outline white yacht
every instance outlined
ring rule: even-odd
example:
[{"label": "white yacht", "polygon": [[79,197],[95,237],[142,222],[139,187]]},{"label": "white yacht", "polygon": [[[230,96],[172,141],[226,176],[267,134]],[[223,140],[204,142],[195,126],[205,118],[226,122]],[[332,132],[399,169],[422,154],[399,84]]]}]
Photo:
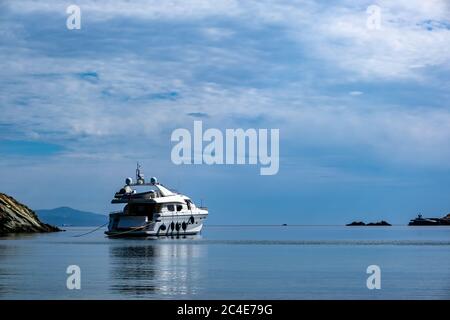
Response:
[{"label": "white yacht", "polygon": [[130,177],[125,180],[126,185],[116,193],[111,203],[116,204],[124,204],[123,210],[110,213],[108,229],[105,233],[110,237],[121,236],[167,236],[194,235],[199,233],[202,229],[204,220],[208,214],[207,208],[203,207],[197,207],[189,197],[170,190],[159,183],[155,177],[151,178],[149,183],[146,182],[138,164],[136,171],[136,183]]}]

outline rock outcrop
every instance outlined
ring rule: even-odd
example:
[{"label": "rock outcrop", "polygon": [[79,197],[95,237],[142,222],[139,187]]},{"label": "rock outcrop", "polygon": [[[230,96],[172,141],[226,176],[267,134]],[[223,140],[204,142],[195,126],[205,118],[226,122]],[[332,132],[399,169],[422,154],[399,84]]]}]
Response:
[{"label": "rock outcrop", "polygon": [[364,222],[360,221],[354,221],[351,223],[345,225],[348,226],[366,226],[366,224]]},{"label": "rock outcrop", "polygon": [[367,226],[391,226],[391,224],[383,220],[378,222],[373,223],[373,222],[367,224]]},{"label": "rock outcrop", "polygon": [[351,223],[345,225],[348,226],[391,226],[391,224],[383,220],[381,221],[373,223],[375,222],[373,222],[367,223],[367,224],[361,221],[355,221]]},{"label": "rock outcrop", "polygon": [[22,233],[45,232],[50,232],[61,231],[59,228],[43,223],[39,220],[35,212],[6,194],[0,193],[0,234],[13,233]]}]

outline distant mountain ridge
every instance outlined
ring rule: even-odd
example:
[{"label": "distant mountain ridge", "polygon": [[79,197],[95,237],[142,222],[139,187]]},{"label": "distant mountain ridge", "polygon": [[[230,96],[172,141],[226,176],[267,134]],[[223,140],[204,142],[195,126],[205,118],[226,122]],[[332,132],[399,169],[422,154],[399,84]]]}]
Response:
[{"label": "distant mountain ridge", "polygon": [[53,225],[62,226],[98,226],[104,224],[108,222],[108,216],[95,213],[77,210],[69,207],[58,207],[60,208],[49,209],[45,209],[35,210],[40,220]]}]

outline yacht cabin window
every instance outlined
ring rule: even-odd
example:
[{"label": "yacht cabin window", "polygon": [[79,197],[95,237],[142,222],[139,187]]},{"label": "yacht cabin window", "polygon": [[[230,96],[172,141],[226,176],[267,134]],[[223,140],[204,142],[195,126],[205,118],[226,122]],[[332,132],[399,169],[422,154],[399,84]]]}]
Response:
[{"label": "yacht cabin window", "polygon": [[124,213],[129,215],[142,216],[151,216],[155,211],[156,213],[157,207],[153,204],[127,204],[124,208]]}]

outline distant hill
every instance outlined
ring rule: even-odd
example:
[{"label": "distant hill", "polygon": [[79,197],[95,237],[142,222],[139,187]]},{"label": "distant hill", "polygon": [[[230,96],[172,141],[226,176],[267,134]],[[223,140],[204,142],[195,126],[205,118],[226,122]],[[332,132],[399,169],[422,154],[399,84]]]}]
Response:
[{"label": "distant hill", "polygon": [[73,209],[69,207],[58,207],[60,208],[50,209],[35,210],[40,220],[46,223],[59,226],[98,226],[104,224],[108,221],[108,216],[94,213],[81,211]]}]

